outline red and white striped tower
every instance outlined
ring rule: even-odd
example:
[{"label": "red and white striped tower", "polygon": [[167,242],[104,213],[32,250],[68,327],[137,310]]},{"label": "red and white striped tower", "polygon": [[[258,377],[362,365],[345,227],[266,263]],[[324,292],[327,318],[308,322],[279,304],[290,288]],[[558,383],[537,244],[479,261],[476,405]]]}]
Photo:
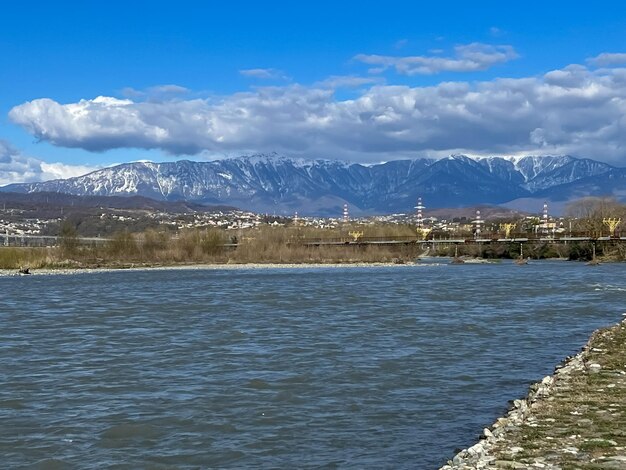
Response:
[{"label": "red and white striped tower", "polygon": [[346,223],[349,221],[349,216],[348,205],[346,202],[343,207],[343,222]]},{"label": "red and white striped tower", "polygon": [[415,207],[417,210],[417,228],[422,228],[423,224],[423,217],[422,210],[426,208],[423,206],[421,197],[419,198],[418,199],[417,204]]},{"label": "red and white striped tower", "polygon": [[544,235],[548,235],[549,231],[548,227],[548,218],[549,220],[548,211],[548,206],[547,202],[544,202],[543,208],[542,227],[542,232]]},{"label": "red and white striped tower", "polygon": [[481,229],[481,225],[485,222],[481,218],[480,210],[476,210],[476,219],[472,222],[475,226],[475,230],[474,234],[476,239],[480,238]]}]

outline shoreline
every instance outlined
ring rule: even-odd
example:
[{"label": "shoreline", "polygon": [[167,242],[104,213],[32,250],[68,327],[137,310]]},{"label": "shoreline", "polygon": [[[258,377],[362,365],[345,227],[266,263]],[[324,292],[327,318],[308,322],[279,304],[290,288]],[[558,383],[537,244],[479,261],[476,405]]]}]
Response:
[{"label": "shoreline", "polygon": [[222,264],[216,263],[172,265],[159,265],[149,266],[141,265],[94,267],[87,267],[83,268],[75,267],[42,268],[34,269],[28,274],[22,274],[16,269],[0,269],[0,277],[27,276],[67,275],[112,272],[141,271],[199,270],[253,270],[276,269],[301,269],[344,268],[392,267],[407,267],[422,266],[426,267],[439,266],[446,263],[423,263],[407,262],[403,263],[381,262],[357,262],[353,263],[240,263]]},{"label": "shoreline", "polygon": [[621,469],[626,468],[626,432],[621,430],[626,416],[619,408],[626,407],[623,397],[626,392],[626,317],[615,325],[595,330],[579,352],[567,358],[555,367],[554,373],[530,385],[528,394],[523,398],[513,400],[509,411],[484,430],[477,443],[459,452],[438,470],[447,470],[541,468],[549,469],[572,468],[586,468]]},{"label": "shoreline", "polygon": [[[29,274],[20,273],[20,269],[0,269],[0,277],[85,274],[111,272],[161,270],[247,270],[270,269],[297,269],[346,268],[391,267],[412,267],[416,266],[431,267],[452,264],[453,257],[427,257],[418,257],[416,261],[394,262],[350,262],[308,263],[304,262],[298,263],[291,262],[287,263],[274,262],[262,263],[214,263],[149,265],[129,263],[128,265],[118,265],[91,267],[61,267],[31,268]],[[496,258],[492,259],[482,258],[469,258],[463,257],[464,264],[471,265],[500,265],[516,262],[512,259]],[[570,260],[559,258],[548,258],[539,260],[531,260],[531,264],[538,262],[565,262]],[[602,261],[600,264],[612,264],[620,261]],[[570,262],[585,264],[581,261],[572,261]]]}]

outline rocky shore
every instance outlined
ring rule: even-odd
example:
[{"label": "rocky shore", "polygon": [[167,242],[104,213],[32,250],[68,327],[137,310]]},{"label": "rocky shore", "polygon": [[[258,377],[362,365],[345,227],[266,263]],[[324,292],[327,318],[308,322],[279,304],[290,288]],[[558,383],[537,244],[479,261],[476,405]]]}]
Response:
[{"label": "rocky shore", "polygon": [[555,369],[554,374],[531,386],[526,399],[515,400],[506,416],[500,418],[489,428],[484,429],[480,442],[460,452],[439,470],[498,469],[626,469],[626,318],[620,324],[594,332],[580,353],[569,358]]}]

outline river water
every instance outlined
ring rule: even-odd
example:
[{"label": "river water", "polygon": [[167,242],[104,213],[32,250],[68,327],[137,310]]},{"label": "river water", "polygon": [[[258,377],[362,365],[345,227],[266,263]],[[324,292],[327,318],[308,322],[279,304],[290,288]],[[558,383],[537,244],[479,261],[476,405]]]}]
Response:
[{"label": "river water", "polygon": [[593,267],[567,262],[537,262],[524,267],[507,262],[491,265],[423,265],[394,267],[210,270],[163,270],[0,278],[0,457],[3,468],[388,468],[435,469],[459,449],[473,444],[482,430],[507,410],[507,401],[525,395],[529,384],[552,372],[555,365],[566,356],[577,352],[594,329],[617,322],[625,310],[626,272],[623,263]]}]

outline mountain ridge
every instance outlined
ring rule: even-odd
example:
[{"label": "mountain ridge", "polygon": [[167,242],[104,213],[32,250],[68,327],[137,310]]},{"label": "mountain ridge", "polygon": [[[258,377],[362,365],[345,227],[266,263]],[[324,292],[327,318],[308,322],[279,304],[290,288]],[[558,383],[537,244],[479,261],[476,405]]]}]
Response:
[{"label": "mountain ridge", "polygon": [[[371,165],[332,160],[292,158],[275,154],[258,154],[242,157],[204,162],[181,160],[163,163],[143,162],[127,163],[94,171],[82,176],[36,183],[21,183],[4,186],[0,190],[27,193],[47,191],[77,195],[104,196],[142,196],[157,200],[174,201],[182,200],[202,204],[224,204],[260,212],[284,214],[338,215],[344,203],[349,204],[354,215],[411,211],[418,196],[422,197],[430,207],[460,207],[479,204],[502,204],[517,200],[538,197],[563,201],[581,195],[612,195],[624,200],[626,194],[616,182],[623,180],[626,170],[593,160],[569,156],[473,157],[454,155],[438,160],[427,159],[397,160]],[[611,193],[603,194],[604,188],[610,188]],[[585,185],[583,190],[576,185]]]}]

